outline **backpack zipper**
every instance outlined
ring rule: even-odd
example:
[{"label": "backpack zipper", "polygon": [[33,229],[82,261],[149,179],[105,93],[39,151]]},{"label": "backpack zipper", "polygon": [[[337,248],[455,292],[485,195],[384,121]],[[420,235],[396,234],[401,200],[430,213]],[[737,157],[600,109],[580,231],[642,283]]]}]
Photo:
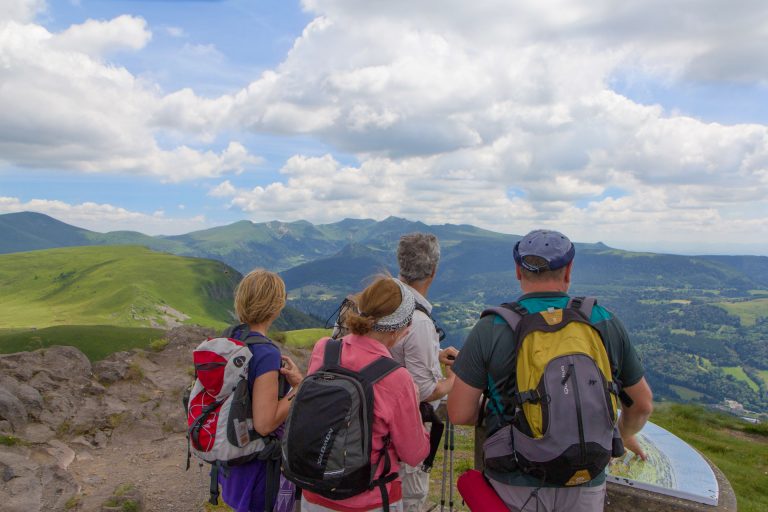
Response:
[{"label": "backpack zipper", "polygon": [[573,380],[574,398],[576,402],[576,407],[578,427],[579,434],[580,452],[582,464],[586,464],[586,445],[584,435],[584,431],[582,414],[580,397],[578,383],[576,376],[575,363],[570,363],[568,370],[568,376],[574,376]]}]

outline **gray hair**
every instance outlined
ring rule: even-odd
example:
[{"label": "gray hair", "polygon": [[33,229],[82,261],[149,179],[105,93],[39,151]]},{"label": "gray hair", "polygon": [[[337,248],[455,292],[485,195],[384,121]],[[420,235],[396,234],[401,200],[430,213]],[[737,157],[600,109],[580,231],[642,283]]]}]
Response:
[{"label": "gray hair", "polygon": [[436,236],[429,233],[412,233],[401,236],[398,247],[397,254],[400,276],[408,283],[422,280],[431,276],[435,270],[440,258],[440,246]]}]

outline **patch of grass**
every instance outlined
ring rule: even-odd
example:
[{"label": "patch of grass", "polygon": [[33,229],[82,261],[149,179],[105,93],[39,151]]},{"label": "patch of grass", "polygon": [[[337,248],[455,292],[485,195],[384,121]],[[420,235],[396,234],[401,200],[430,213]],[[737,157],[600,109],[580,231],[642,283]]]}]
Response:
[{"label": "patch of grass", "polygon": [[67,435],[71,432],[72,426],[70,421],[69,420],[65,420],[56,428],[56,432],[57,436],[61,437]]},{"label": "patch of grass", "polygon": [[[450,485],[453,487],[454,505],[454,510],[465,511],[469,510],[463,503],[456,487],[456,482],[459,476],[465,471],[472,468],[474,464],[474,428],[467,426],[455,426],[453,460],[453,475],[451,479],[446,473],[445,506],[448,510]],[[442,484],[444,452],[443,447],[442,440],[430,476],[430,483],[427,501],[439,505],[441,501],[441,490]],[[446,461],[446,471],[450,471],[450,451],[448,451],[448,457]],[[446,429],[444,436],[448,434]]]},{"label": "patch of grass", "polygon": [[126,418],[127,414],[125,411],[121,413],[117,413],[111,414],[107,417],[107,422],[110,427],[114,429],[121,425]]},{"label": "patch of grass", "polygon": [[71,497],[66,501],[64,506],[65,510],[71,510],[77,508],[80,504],[81,499],[80,495],[74,495]]},{"label": "patch of grass", "polygon": [[670,385],[670,388],[683,400],[696,400],[700,399],[705,396],[703,393],[696,391],[686,387],[675,385]]},{"label": "patch of grass", "polygon": [[130,499],[123,502],[122,509],[123,512],[138,512],[139,508],[139,503],[134,500],[130,500]]},{"label": "patch of grass", "polygon": [[[698,406],[674,404],[657,405],[651,420],[674,433],[699,450],[722,470],[733,487],[737,497],[739,512],[761,512],[768,509],[768,442],[765,438],[768,426],[764,425],[752,425],[730,415],[710,411]],[[752,430],[755,426],[761,433],[756,435]],[[733,432],[739,432],[744,435],[735,436]]]},{"label": "patch of grass", "polygon": [[219,496],[219,501],[218,505],[214,505],[210,504],[207,500],[204,504],[204,512],[233,512],[233,509],[226,505]]},{"label": "patch of grass", "polygon": [[98,361],[115,352],[147,347],[163,333],[160,329],[133,327],[119,327],[104,325],[63,325],[35,330],[15,330],[9,333],[0,333],[0,353],[9,353],[35,350],[56,345],[74,346],[81,350],[92,362]]},{"label": "patch of grass", "polygon": [[762,316],[766,316],[766,311],[768,311],[768,298],[759,298],[754,300],[739,302],[722,302],[715,304],[730,313],[739,317],[742,325],[747,326],[751,326],[755,325],[757,318]]},{"label": "patch of grass", "polygon": [[688,336],[692,336],[691,337],[696,335],[696,331],[693,331],[680,328],[681,329],[670,329],[671,334],[679,334]]},{"label": "patch of grass", "polygon": [[160,338],[150,341],[149,345],[149,349],[155,352],[160,352],[166,348],[169,343],[169,340],[165,338]]},{"label": "patch of grass", "polygon": [[114,490],[114,495],[118,497],[122,497],[126,495],[128,493],[134,490],[134,485],[130,483],[123,483],[125,484],[121,484]]},{"label": "patch of grass", "polygon": [[132,381],[140,381],[144,376],[144,372],[140,364],[136,361],[130,362],[130,364],[126,373],[125,379]]},{"label": "patch of grass", "polygon": [[0,434],[0,446],[14,446],[18,445],[23,444],[22,440],[14,436],[10,435],[6,435]]},{"label": "patch of grass", "polygon": [[758,393],[760,389],[757,383],[756,383],[746,374],[741,366],[737,366],[735,367],[721,367],[724,373],[731,375],[738,380],[744,382],[754,391]]},{"label": "patch of grass", "polygon": [[311,328],[284,332],[286,339],[286,345],[290,347],[301,348],[312,348],[316,342],[320,339],[331,335],[331,329],[315,328]]}]

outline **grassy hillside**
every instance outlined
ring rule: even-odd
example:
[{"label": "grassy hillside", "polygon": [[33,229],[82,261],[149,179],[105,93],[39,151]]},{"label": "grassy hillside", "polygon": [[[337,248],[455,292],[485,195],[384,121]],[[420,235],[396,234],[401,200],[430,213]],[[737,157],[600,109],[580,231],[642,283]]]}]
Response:
[{"label": "grassy hillside", "polygon": [[139,348],[148,348],[152,342],[163,339],[164,331],[158,329],[138,327],[128,327],[67,325],[68,326],[57,326],[34,330],[10,330],[0,334],[0,353],[11,353],[25,351],[31,351],[55,345],[75,346],[80,350],[92,361],[98,361],[115,352]]},{"label": "grassy hillside", "polygon": [[143,327],[164,326],[171,320],[223,328],[230,321],[233,290],[240,276],[237,272],[220,262],[182,257],[151,251],[143,247],[125,246],[67,248],[0,255],[0,328],[29,327],[39,328],[57,325],[106,325]]},{"label": "grassy hillside", "polygon": [[714,412],[695,406],[672,404],[665,404],[657,407],[651,420],[660,426],[669,430],[696,448],[720,468],[726,476],[736,492],[739,512],[760,512],[768,510],[768,424],[752,425],[733,416]]},{"label": "grassy hillside", "polygon": [[318,340],[331,335],[331,329],[317,328],[312,328],[306,329],[288,331],[285,332],[285,345],[292,347],[311,349]]},{"label": "grassy hillside", "polygon": [[11,253],[19,251],[26,251],[56,247],[90,245],[89,236],[96,233],[61,222],[46,215],[32,212],[20,212],[0,215],[0,253]]}]

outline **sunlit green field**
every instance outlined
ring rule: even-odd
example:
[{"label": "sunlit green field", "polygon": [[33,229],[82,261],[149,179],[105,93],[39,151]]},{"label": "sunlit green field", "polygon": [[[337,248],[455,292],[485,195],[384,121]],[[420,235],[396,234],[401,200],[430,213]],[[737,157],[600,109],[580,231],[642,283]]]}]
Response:
[{"label": "sunlit green field", "polygon": [[740,318],[742,325],[751,326],[755,324],[757,318],[761,316],[765,316],[768,309],[768,298],[761,298],[742,302],[723,302],[716,304],[723,308],[729,313],[737,316]]},{"label": "sunlit green field", "polygon": [[163,330],[150,328],[82,325],[57,326],[34,330],[17,330],[0,332],[0,353],[11,353],[23,351],[31,351],[55,345],[75,346],[80,350],[92,361],[98,361],[115,352],[139,348],[147,348],[151,342],[162,338],[165,334]]},{"label": "sunlit green field", "polygon": [[291,347],[311,349],[318,340],[331,335],[331,329],[315,328],[311,328],[309,329],[305,329],[289,331],[285,331],[284,333],[286,337],[286,345]]},{"label": "sunlit green field", "polygon": [[686,387],[675,385],[670,385],[670,387],[681,399],[686,400],[694,400],[699,399],[704,396],[704,394]]},{"label": "sunlit green field", "polygon": [[739,366],[735,367],[720,367],[726,374],[731,375],[738,380],[744,382],[751,388],[756,392],[759,392],[759,388],[758,384],[753,381],[744,371],[742,367]]},{"label": "sunlit green field", "polygon": [[223,328],[231,318],[232,291],[237,277],[231,269],[222,263],[202,259],[181,257],[132,246],[101,246],[55,249],[0,255],[0,328],[40,328],[58,325],[114,325],[126,327],[150,327],[153,320],[162,325],[165,315],[158,307],[171,308],[184,314],[183,322]]}]

